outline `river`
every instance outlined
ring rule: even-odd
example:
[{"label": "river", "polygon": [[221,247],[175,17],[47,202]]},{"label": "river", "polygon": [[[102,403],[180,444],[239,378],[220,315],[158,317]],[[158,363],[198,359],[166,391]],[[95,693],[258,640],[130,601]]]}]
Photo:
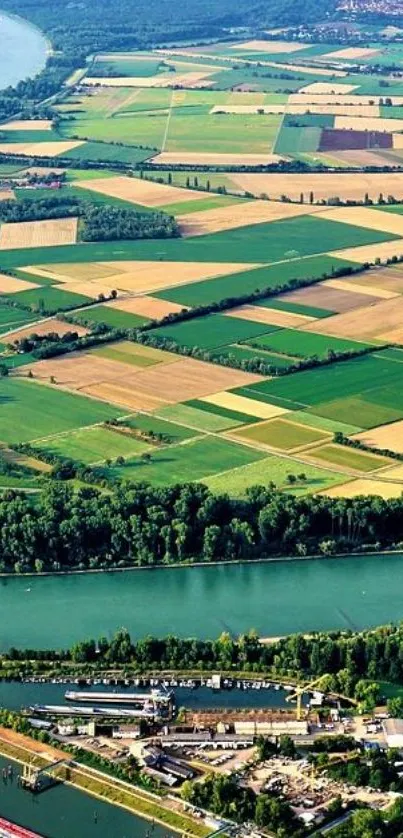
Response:
[{"label": "river", "polygon": [[135,638],[150,634],[158,636],[170,633],[182,636],[215,637],[225,630],[235,635],[254,627],[262,637],[314,630],[357,629],[403,619],[403,553],[335,559],[312,559],[299,561],[145,570],[43,577],[9,577],[0,579],[0,650],[12,647],[51,648],[65,647],[80,639],[107,635],[124,625]]},{"label": "river", "polygon": [[173,838],[173,834],[166,828],[148,822],[122,809],[103,802],[66,785],[57,785],[43,793],[35,795],[21,789],[16,781],[21,768],[15,763],[0,757],[0,775],[5,766],[13,765],[13,777],[5,780],[0,776],[0,816],[37,832],[45,838],[104,838],[108,836],[119,838]]},{"label": "river", "polygon": [[34,76],[42,70],[46,63],[48,52],[48,44],[44,35],[35,27],[21,18],[7,15],[0,10],[0,90],[10,85],[15,85],[21,80]]}]

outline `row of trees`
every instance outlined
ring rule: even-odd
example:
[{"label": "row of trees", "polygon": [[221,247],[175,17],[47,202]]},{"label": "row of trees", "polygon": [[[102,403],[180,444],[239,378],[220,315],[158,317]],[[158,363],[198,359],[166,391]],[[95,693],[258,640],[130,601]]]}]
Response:
[{"label": "row of trees", "polygon": [[245,499],[234,499],[225,494],[215,496],[202,484],[179,484],[168,487],[152,487],[145,483],[117,482],[112,495],[105,495],[93,488],[81,488],[77,493],[67,484],[49,481],[36,501],[12,492],[4,494],[0,501],[0,570],[12,571],[102,568],[216,561],[232,559],[258,558],[281,554],[301,556],[314,554],[333,555],[340,551],[375,549],[400,545],[403,539],[403,498],[383,499],[377,496],[363,496],[345,499],[322,496],[294,497],[276,490],[274,483],[248,488]]}]

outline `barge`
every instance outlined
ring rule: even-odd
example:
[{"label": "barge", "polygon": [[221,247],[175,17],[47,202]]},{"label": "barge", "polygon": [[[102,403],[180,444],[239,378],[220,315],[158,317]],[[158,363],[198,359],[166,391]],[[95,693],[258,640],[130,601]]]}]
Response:
[{"label": "barge", "polygon": [[0,817],[0,838],[43,838],[39,834],[11,822],[5,819]]}]

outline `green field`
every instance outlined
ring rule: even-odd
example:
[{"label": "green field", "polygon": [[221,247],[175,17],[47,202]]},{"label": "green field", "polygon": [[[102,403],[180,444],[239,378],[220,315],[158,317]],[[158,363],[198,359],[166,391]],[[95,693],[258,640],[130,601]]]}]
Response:
[{"label": "green field", "polygon": [[233,427],[238,423],[235,421],[205,410],[196,407],[188,403],[186,404],[182,403],[168,406],[158,411],[159,415],[176,422],[203,432],[218,432]]},{"label": "green field", "polygon": [[368,429],[392,422],[397,421],[403,417],[403,409],[391,406],[389,408],[371,401],[372,393],[369,392],[367,398],[359,396],[333,400],[317,404],[311,408],[307,413],[309,417],[313,413],[319,416],[340,422],[352,423],[362,429]]},{"label": "green field", "polygon": [[260,347],[293,356],[304,358],[315,356],[323,359],[327,356],[329,351],[340,352],[358,351],[371,345],[350,340],[332,337],[315,333],[284,328],[277,332],[261,336],[252,341]]},{"label": "green field", "polygon": [[[358,433],[364,429],[360,426],[340,421],[315,414],[312,412],[297,410],[292,412],[292,420],[299,424],[303,424],[333,433],[339,432],[348,435]],[[345,400],[347,403],[349,400]]]},{"label": "green field", "polygon": [[[116,477],[133,481],[146,481],[154,485],[171,485],[182,482],[193,482],[202,479],[206,476],[229,470],[262,459],[262,453],[226,440],[210,437],[206,437],[174,447],[162,449],[153,453],[151,462],[144,462],[137,458],[127,462],[124,466],[111,468],[111,473]],[[231,487],[227,483],[227,492]]]},{"label": "green field", "polygon": [[31,381],[14,378],[2,378],[0,382],[0,440],[9,444],[24,442],[93,424],[117,417],[122,411],[109,405],[85,397],[67,393],[56,388],[38,384]]},{"label": "green field", "polygon": [[[267,486],[270,482],[274,483],[278,489],[295,496],[300,496],[326,490],[332,486],[345,482],[345,476],[314,466],[298,463],[286,458],[265,455],[265,458],[255,463],[241,467],[217,476],[211,476],[203,481],[213,493],[228,493],[233,496],[243,497],[249,487],[255,485]],[[307,479],[291,484],[287,482],[287,474],[299,475],[303,473]]]},{"label": "green field", "polygon": [[[278,369],[286,369],[293,365],[298,359],[293,360],[292,358],[264,351],[255,348],[250,348],[246,346],[230,345],[223,348],[219,348],[214,353],[215,357],[230,357],[240,361],[246,361],[259,360],[268,365],[272,365]],[[272,327],[274,332],[275,327]]]},{"label": "green field", "polygon": [[74,314],[75,319],[84,325],[91,326],[92,324],[105,323],[112,328],[135,329],[149,322],[145,317],[116,309],[106,305],[95,305]]},{"label": "green field", "polygon": [[236,153],[263,154],[271,152],[281,121],[281,115],[235,114],[209,114],[207,105],[204,111],[192,116],[192,109],[182,109],[174,108],[170,119],[165,151],[176,152],[181,151],[210,153]]},{"label": "green field", "polygon": [[267,325],[241,319],[218,314],[211,314],[203,317],[192,319],[175,324],[159,327],[150,331],[150,335],[174,341],[183,346],[191,347],[195,346],[205,349],[211,349],[234,342],[245,340],[259,335],[270,329]]},{"label": "green field", "polygon": [[102,462],[108,459],[112,460],[120,456],[131,457],[150,450],[150,445],[133,437],[102,427],[90,427],[48,439],[42,440],[38,443],[38,448],[52,452],[62,457],[69,458],[87,464],[94,464]]},{"label": "green field", "polygon": [[225,262],[257,262],[266,263],[287,260],[300,256],[327,255],[327,251],[398,239],[395,236],[313,216],[251,225],[208,235],[185,238],[166,239],[157,243],[153,240],[106,242],[22,249],[17,251],[2,251],[2,269],[45,263],[79,262],[164,259],[168,261]]},{"label": "green field", "polygon": [[141,414],[137,414],[124,420],[124,424],[146,433],[163,434],[167,441],[171,444],[175,444],[195,437],[199,432],[177,423],[151,415]]},{"label": "green field", "polygon": [[[292,376],[287,376],[280,379],[258,383],[250,386],[251,396],[255,393],[261,393],[269,397],[278,396],[283,399],[294,401],[306,406],[313,406],[338,399],[365,394],[367,399],[372,400],[373,396],[369,391],[382,387],[387,382],[392,391],[402,389],[403,379],[403,368],[401,364],[376,358],[376,354],[362,357],[300,372]],[[361,424],[357,422],[351,417],[352,424]]]},{"label": "green field", "polygon": [[[261,267],[245,271],[240,268],[239,272],[222,277],[192,283],[156,292],[154,296],[173,302],[194,307],[220,301],[224,299],[238,297],[244,294],[249,294],[267,289],[276,291],[293,279],[313,280],[331,276],[336,270],[353,266],[350,262],[325,255],[303,259],[296,259],[276,265]],[[271,298],[264,300],[259,300],[257,304],[271,307]]]},{"label": "green field", "polygon": [[227,408],[201,400],[195,399],[183,403],[199,410],[222,417],[229,421],[233,426],[253,423],[259,421],[256,417]]},{"label": "green field", "polygon": [[58,287],[52,286],[43,287],[17,292],[9,297],[20,304],[28,307],[33,311],[40,313],[54,314],[60,311],[64,311],[85,305],[89,302],[90,298],[86,296],[59,289]]},{"label": "green field", "polygon": [[345,446],[341,446],[334,444],[329,444],[319,448],[316,448],[310,452],[312,457],[334,465],[361,472],[370,472],[392,464],[392,460],[385,457],[376,456]]},{"label": "green field", "polygon": [[5,305],[0,302],[0,330],[7,331],[17,325],[31,322],[36,319],[32,314],[23,310],[10,306]]},{"label": "green field", "polygon": [[320,430],[300,425],[282,418],[278,418],[253,425],[252,427],[243,428],[237,431],[237,436],[241,437],[253,443],[254,442],[265,444],[285,451],[311,444],[317,441],[325,440],[329,438],[329,434]]},{"label": "green field", "polygon": [[270,298],[267,300],[259,301],[259,304],[269,308],[283,311],[312,317],[320,319],[333,315],[335,312],[325,309],[307,305],[304,305],[300,303],[288,302],[286,296],[283,298]]},{"label": "green field", "polygon": [[236,203],[241,203],[247,200],[243,198],[234,196],[220,195],[211,194],[196,201],[195,200],[183,201],[158,207],[159,211],[166,212],[171,215],[176,216],[213,209],[221,207],[230,206]]}]

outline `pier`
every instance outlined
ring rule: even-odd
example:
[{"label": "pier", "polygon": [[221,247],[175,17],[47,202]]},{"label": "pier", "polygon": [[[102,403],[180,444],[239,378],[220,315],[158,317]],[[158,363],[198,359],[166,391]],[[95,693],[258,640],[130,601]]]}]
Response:
[{"label": "pier", "polygon": [[40,768],[30,764],[23,764],[23,772],[20,778],[20,783],[23,788],[35,793],[38,793],[45,790],[55,783],[59,782],[59,778],[53,772],[60,766],[70,766],[71,760],[66,758],[62,758]]}]

